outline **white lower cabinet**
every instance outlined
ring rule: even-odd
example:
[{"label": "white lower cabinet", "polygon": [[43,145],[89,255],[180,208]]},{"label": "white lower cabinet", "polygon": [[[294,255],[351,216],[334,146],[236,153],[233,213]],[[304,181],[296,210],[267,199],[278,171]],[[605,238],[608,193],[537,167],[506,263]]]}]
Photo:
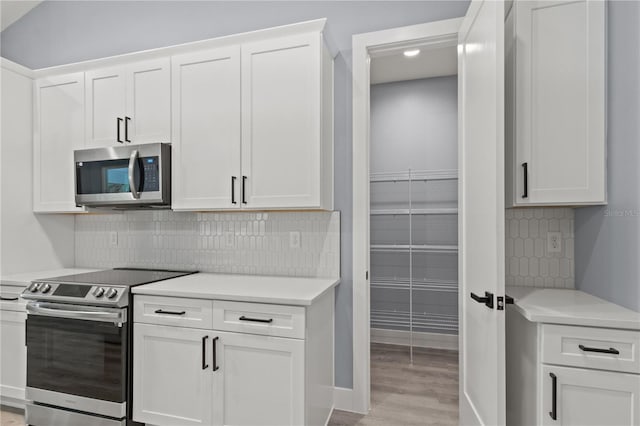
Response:
[{"label": "white lower cabinet", "polygon": [[640,375],[623,373],[543,365],[541,378],[542,420],[543,425],[581,426],[624,425],[640,425]]},{"label": "white lower cabinet", "polygon": [[213,425],[305,425],[304,394],[305,379],[304,370],[304,340],[237,333],[221,332],[216,334],[218,371],[214,373],[214,395]]},{"label": "white lower cabinet", "polygon": [[25,324],[27,316],[23,302],[18,298],[23,287],[0,286],[0,292],[0,403],[4,405],[16,406],[22,408],[24,405],[26,381],[26,367]]},{"label": "white lower cabinet", "polygon": [[507,336],[507,425],[582,426],[640,426],[640,347],[640,331],[580,326],[571,326],[530,322],[514,309],[508,307],[506,326]]},{"label": "white lower cabinet", "polygon": [[212,425],[212,412],[211,408],[213,376],[210,368],[202,369],[205,363],[211,364],[210,359],[203,359],[206,355],[208,330],[144,324],[136,323],[134,327],[134,375],[133,416],[138,421],[154,424],[189,425]]},{"label": "white lower cabinet", "polygon": [[[304,307],[257,303],[232,302],[177,298],[173,304],[167,304],[171,298],[145,295],[135,296],[134,305],[138,310],[134,315],[134,363],[133,420],[155,425],[251,425],[325,425],[331,413],[333,404],[333,291],[329,291],[310,306]],[[173,321],[169,326],[162,315],[144,315],[141,306],[189,306],[199,302],[200,316],[199,328],[187,327],[193,321],[182,307],[185,315],[167,314]],[[296,337],[285,337],[293,332],[283,325],[292,315],[297,318],[293,323]],[[297,325],[302,325],[302,334],[297,334]],[[233,331],[220,331],[233,325]],[[163,308],[155,311],[174,312]]]}]

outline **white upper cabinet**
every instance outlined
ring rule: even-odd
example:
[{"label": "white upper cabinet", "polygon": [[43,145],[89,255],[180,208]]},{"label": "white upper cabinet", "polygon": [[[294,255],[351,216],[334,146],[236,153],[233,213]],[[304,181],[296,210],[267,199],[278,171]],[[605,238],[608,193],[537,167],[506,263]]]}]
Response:
[{"label": "white upper cabinet", "polygon": [[605,1],[573,1],[516,1],[507,19],[506,34],[506,80],[507,204],[512,206],[525,205],[581,205],[606,203],[605,68]]},{"label": "white upper cabinet", "polygon": [[76,207],[74,185],[74,165],[73,150],[84,148],[84,72],[40,79],[35,82],[34,147],[33,156],[34,177],[33,188],[33,212],[67,213],[82,212],[82,208]]},{"label": "white upper cabinet", "polygon": [[127,65],[94,70],[86,72],[86,147],[99,147],[130,143],[170,142],[171,105],[170,76],[170,58],[161,58]]},{"label": "white upper cabinet", "polygon": [[333,60],[324,44],[321,31],[314,31],[234,45],[172,57],[172,116],[173,166],[172,209],[177,210],[268,209],[333,209]]},{"label": "white upper cabinet", "polygon": [[172,57],[173,126],[172,187],[172,206],[174,210],[205,209],[239,209],[241,196],[239,182],[241,178],[240,153],[241,130],[240,123],[240,46],[233,46]]},{"label": "white upper cabinet", "polygon": [[333,160],[332,93],[332,60],[325,51],[321,34],[311,33],[290,37],[256,42],[242,45],[242,140],[243,208],[317,208],[332,209],[333,169],[331,165]]}]

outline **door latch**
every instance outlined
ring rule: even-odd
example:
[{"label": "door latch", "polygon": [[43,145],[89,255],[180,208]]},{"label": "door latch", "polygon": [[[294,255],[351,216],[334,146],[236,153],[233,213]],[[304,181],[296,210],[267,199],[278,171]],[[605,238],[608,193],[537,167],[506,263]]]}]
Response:
[{"label": "door latch", "polygon": [[506,294],[503,298],[502,296],[497,297],[497,310],[504,310],[506,304],[513,304],[515,300],[511,297],[507,295]]}]

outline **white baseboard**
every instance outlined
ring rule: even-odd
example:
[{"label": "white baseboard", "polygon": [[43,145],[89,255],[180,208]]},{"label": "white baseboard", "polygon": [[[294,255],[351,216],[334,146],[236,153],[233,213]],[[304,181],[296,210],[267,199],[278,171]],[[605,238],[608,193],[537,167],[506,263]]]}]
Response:
[{"label": "white baseboard", "polygon": [[334,387],[334,409],[339,410],[345,411],[349,411],[353,412],[353,389],[344,388],[340,387]]},{"label": "white baseboard", "polygon": [[[458,350],[458,335],[420,332],[413,332],[413,343],[414,347],[420,347],[451,350]],[[371,343],[381,343],[408,346],[410,342],[410,333],[407,331],[370,328],[371,336]]]}]

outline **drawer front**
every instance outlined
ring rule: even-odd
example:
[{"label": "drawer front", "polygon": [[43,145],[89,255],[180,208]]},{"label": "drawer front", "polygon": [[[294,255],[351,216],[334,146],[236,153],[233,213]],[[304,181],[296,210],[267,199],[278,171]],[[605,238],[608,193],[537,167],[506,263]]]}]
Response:
[{"label": "drawer front", "polygon": [[220,330],[274,336],[304,339],[305,335],[305,308],[292,306],[224,301],[213,301],[213,329]]},{"label": "drawer front", "polygon": [[212,329],[212,308],[213,302],[210,300],[152,296],[140,296],[136,295],[134,298],[134,322],[194,328],[205,329]]},{"label": "drawer front", "polygon": [[0,310],[7,311],[13,311],[26,312],[26,300],[22,299],[20,296],[25,287],[23,286],[18,286],[0,285]]},{"label": "drawer front", "polygon": [[598,328],[569,326],[543,324],[542,331],[542,362],[544,363],[625,372],[640,373],[640,331]]}]

